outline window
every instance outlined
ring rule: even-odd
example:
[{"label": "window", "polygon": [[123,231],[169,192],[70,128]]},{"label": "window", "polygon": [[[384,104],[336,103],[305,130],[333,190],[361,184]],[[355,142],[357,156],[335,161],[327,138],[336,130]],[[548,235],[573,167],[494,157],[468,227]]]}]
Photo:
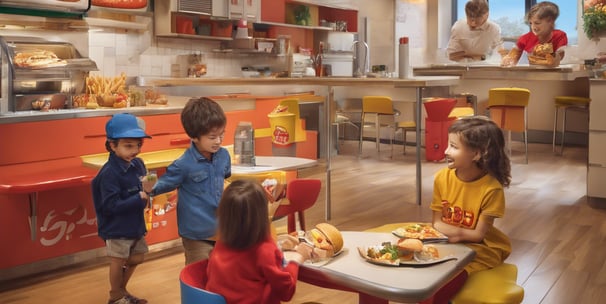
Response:
[{"label": "window", "polygon": [[[538,2],[542,2],[544,0],[488,0],[490,9],[490,19],[501,26],[503,40],[508,41],[515,42],[519,36],[525,33],[529,30],[524,20],[527,9]],[[568,39],[570,45],[577,44],[578,38],[577,25],[578,5],[578,1],[566,0],[549,0],[558,5],[560,10],[560,15],[556,21],[556,28],[562,30],[567,33]],[[455,20],[465,17],[465,8],[466,0],[455,0],[457,9]]]}]

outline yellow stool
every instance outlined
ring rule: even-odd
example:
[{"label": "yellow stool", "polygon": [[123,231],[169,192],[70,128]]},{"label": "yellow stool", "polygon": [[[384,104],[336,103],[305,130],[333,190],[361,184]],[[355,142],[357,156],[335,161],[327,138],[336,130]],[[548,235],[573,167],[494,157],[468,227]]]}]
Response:
[{"label": "yellow stool", "polygon": [[416,122],[414,121],[398,121],[396,125],[396,130],[402,130],[403,138],[403,154],[406,154],[407,136],[406,137],[407,132],[415,132],[416,135]]},{"label": "yellow stool", "polygon": [[528,123],[527,108],[530,96],[530,90],[523,88],[511,88],[493,88],[489,90],[488,105],[490,112],[490,118],[503,130],[508,131],[507,136],[507,144],[509,147],[509,153],[511,156],[511,132],[522,132],[525,146],[525,163],[528,163],[528,150],[527,129]]},{"label": "yellow stool", "polygon": [[566,117],[567,111],[570,109],[576,109],[584,111],[588,110],[591,99],[590,98],[574,96],[555,96],[555,111],[554,118],[553,137],[552,144],[553,152],[556,153],[556,139],[558,116],[559,109],[563,109],[563,114],[561,134],[561,142],[559,155],[563,154],[564,143],[565,141]]},{"label": "yellow stool", "polygon": [[470,274],[463,287],[451,301],[452,304],[483,304],[487,303],[496,304],[514,304],[521,303],[524,297],[524,289],[520,286],[516,284],[517,276],[517,267],[512,264],[505,263],[491,269],[479,271]]}]

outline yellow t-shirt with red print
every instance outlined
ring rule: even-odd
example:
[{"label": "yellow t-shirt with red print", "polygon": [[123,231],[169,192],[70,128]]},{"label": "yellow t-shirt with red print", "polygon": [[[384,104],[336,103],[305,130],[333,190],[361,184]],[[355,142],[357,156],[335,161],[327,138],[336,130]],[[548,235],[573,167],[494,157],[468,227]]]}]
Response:
[{"label": "yellow t-shirt with red print", "polygon": [[[442,221],[448,224],[469,229],[475,229],[478,219],[482,216],[490,216],[496,218],[503,217],[505,209],[505,200],[503,187],[495,178],[487,174],[480,179],[470,182],[461,181],[457,176],[454,169],[444,168],[435,175],[434,183],[433,198],[430,208],[442,213]],[[482,242],[478,243],[464,243],[476,252],[476,258],[465,269],[469,273],[480,270],[489,269],[502,264],[511,252],[511,244],[509,238],[495,227],[491,225]]]}]

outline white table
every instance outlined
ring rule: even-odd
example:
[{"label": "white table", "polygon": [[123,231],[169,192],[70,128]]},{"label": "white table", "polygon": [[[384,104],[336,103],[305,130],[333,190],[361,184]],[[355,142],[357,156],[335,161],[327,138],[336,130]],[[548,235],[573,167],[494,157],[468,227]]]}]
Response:
[{"label": "white table", "polygon": [[317,160],[296,157],[274,156],[255,156],[256,162],[256,166],[248,166],[232,165],[232,174],[236,174],[259,173],[271,171],[282,170],[286,171],[312,167],[317,164]]},{"label": "white table", "polygon": [[360,296],[360,303],[386,304],[390,301],[410,303],[422,301],[432,296],[441,287],[461,272],[466,265],[472,261],[476,253],[466,245],[441,243],[435,244],[441,254],[451,254],[458,259],[423,267],[405,266],[396,267],[371,264],[362,258],[357,251],[357,247],[365,247],[380,244],[387,241],[395,242],[398,238],[388,233],[342,231],[344,242],[344,251],[339,255],[324,265],[320,264],[316,265],[307,263],[301,265],[298,280],[322,287],[358,292]]}]

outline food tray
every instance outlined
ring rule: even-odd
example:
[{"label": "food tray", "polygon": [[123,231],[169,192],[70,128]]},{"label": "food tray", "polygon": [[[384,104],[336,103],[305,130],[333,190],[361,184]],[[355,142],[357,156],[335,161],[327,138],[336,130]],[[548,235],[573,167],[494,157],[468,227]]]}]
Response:
[{"label": "food tray", "polygon": [[412,238],[421,240],[425,243],[436,242],[448,242],[448,237],[431,226],[431,224],[425,223],[411,223],[404,226],[398,228],[392,231],[392,234],[400,238]]},{"label": "food tray", "polygon": [[416,255],[412,260],[386,260],[382,259],[372,258],[367,255],[368,249],[370,247],[358,247],[358,252],[363,259],[370,263],[383,266],[390,266],[394,267],[405,266],[428,266],[437,264],[453,260],[457,260],[453,253],[443,247],[438,249],[440,253],[439,257],[434,259],[424,260],[419,259]]}]

